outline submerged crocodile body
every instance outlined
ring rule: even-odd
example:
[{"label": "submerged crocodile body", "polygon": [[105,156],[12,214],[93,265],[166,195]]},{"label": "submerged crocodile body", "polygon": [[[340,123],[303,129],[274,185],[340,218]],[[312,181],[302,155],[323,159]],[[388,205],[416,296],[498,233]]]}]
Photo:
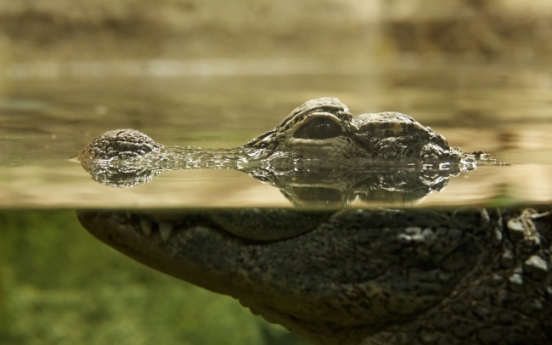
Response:
[{"label": "submerged crocodile body", "polygon": [[[233,296],[252,311],[318,344],[331,345],[383,344],[394,345],[449,344],[543,345],[552,343],[552,274],[551,263],[552,217],[549,206],[511,208],[373,209],[350,209],[339,207],[328,209],[233,209],[136,212],[79,211],[79,221],[97,238],[132,258],[158,270],[213,291]],[[343,176],[347,187],[336,188],[343,193],[371,190],[375,187],[406,193],[424,184],[426,193],[446,182],[442,173],[447,170],[453,174],[474,169],[478,157],[450,147],[444,138],[404,115],[395,113],[364,115],[354,118],[338,100],[325,98],[307,102],[293,111],[278,127],[236,149],[200,150],[196,148],[166,148],[136,130],[121,130],[108,132],[94,140],[80,155],[82,165],[99,182],[128,188],[147,181],[160,171],[181,168],[231,168],[244,171],[261,180],[270,181],[287,194],[300,177],[314,186],[331,185],[328,178],[341,187]],[[372,175],[374,165],[392,177],[384,187],[385,175]],[[370,182],[364,186],[360,176],[366,167]],[[404,177],[409,168],[416,178]],[[302,168],[310,175],[295,175]],[[405,187],[411,179],[416,187]],[[289,199],[300,205],[293,195]]]},{"label": "submerged crocodile body", "polygon": [[259,209],[138,213],[81,211],[79,218],[84,227],[100,240],[134,259],[160,271],[216,292],[230,295],[269,321],[278,323],[317,344],[378,344],[401,345],[444,344],[452,345],[471,344],[550,344],[552,340],[552,283],[551,262],[552,218],[547,209],[532,210],[486,209],[421,209],[310,211],[275,209]]}]

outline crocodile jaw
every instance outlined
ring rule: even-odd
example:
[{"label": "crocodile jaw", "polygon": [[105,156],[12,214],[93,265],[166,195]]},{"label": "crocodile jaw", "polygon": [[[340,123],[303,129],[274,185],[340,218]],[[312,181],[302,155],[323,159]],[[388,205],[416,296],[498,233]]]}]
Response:
[{"label": "crocodile jaw", "polygon": [[[98,212],[92,211],[78,211],[78,218],[81,223],[94,237],[120,252],[149,267],[214,292],[228,295],[237,299],[254,314],[262,317],[268,322],[282,325],[293,333],[307,339],[316,344],[333,344],[335,336],[323,334],[324,326],[320,325],[321,329],[308,325],[308,321],[281,312],[261,302],[264,296],[257,296],[257,292],[250,288],[255,284],[248,282],[247,273],[240,269],[234,269],[243,263],[235,261],[235,265],[231,265],[229,260],[222,264],[218,264],[208,259],[214,256],[207,253],[210,249],[195,243],[197,239],[208,237],[228,242],[236,241],[225,234],[216,232],[210,229],[198,226],[184,230],[171,227],[168,222],[158,224],[158,235],[152,229],[152,224],[142,218],[137,220],[129,213]],[[234,252],[220,253],[222,247],[212,248],[218,251],[221,256],[229,259],[240,257]],[[357,343],[359,337],[355,336],[352,343]]]}]

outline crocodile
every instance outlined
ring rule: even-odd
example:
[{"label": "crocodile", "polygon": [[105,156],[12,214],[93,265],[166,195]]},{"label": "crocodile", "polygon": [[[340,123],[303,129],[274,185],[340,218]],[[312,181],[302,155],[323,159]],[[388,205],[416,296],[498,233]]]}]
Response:
[{"label": "crocodile", "polygon": [[543,345],[552,343],[552,283],[551,262],[552,218],[549,207],[537,207],[530,209],[343,209],[335,211],[280,209],[194,210],[143,212],[79,211],[78,217],[82,225],[98,239],[126,255],[157,270],[215,292],[233,296],[253,312],[317,344],[372,344],[407,345],[438,344],[526,344]]},{"label": "crocodile", "polygon": [[275,128],[236,148],[209,149],[194,147],[166,147],[139,131],[131,129],[122,129],[105,132],[93,140],[81,153],[78,158],[83,166],[97,182],[110,186],[128,188],[151,182],[155,176],[164,171],[180,169],[232,169],[244,172],[261,181],[276,186],[296,205],[304,204],[297,192],[299,181],[317,180],[322,188],[330,185],[323,194],[332,195],[330,189],[337,189],[342,202],[333,205],[347,206],[356,198],[366,199],[399,197],[407,201],[415,201],[430,193],[439,191],[445,187],[449,179],[463,172],[471,171],[481,164],[502,164],[483,152],[464,153],[459,149],[450,146],[444,137],[406,115],[394,112],[360,115],[354,118],[345,104],[335,98],[321,98],[308,101],[296,108]]},{"label": "crocodile", "polygon": [[[85,210],[77,212],[80,222],[93,236],[126,255],[152,268],[215,292],[232,296],[253,312],[317,344],[325,345],[520,344],[550,344],[552,340],[552,215],[550,205],[527,205],[514,207],[444,208],[349,208],[334,204],[327,208],[268,208],[129,211]],[[389,189],[407,193],[402,179],[395,177],[410,169],[416,174],[429,171],[469,171],[475,168],[483,154],[465,154],[459,149],[450,147],[444,138],[402,114],[386,113],[353,118],[343,104],[336,99],[325,98],[307,102],[296,109],[276,128],[236,149],[166,148],[140,132],[132,130],[109,131],[96,139],[80,154],[81,164],[98,182],[117,187],[134,187],[162,171],[180,168],[231,168],[246,172],[259,179],[269,180],[284,192],[302,177],[301,185],[341,185],[344,175],[347,186],[338,190],[345,194],[357,188],[361,171],[372,171],[374,165],[393,176]],[[376,186],[382,174],[367,184]],[[308,175],[297,175],[297,169],[309,171]]]}]

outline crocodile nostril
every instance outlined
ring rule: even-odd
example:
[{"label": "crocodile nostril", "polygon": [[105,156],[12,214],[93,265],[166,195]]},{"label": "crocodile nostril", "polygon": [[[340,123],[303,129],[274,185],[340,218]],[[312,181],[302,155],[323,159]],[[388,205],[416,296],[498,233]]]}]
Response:
[{"label": "crocodile nostril", "polygon": [[79,161],[104,159],[121,158],[143,155],[152,152],[158,152],[162,150],[163,146],[155,141],[145,134],[139,131],[131,129],[119,129],[106,132],[97,137],[88,145],[84,149],[78,157]]}]

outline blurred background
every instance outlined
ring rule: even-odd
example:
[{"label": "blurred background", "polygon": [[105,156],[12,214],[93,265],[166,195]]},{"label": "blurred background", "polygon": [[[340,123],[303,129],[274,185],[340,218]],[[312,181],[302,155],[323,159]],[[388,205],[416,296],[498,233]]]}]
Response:
[{"label": "blurred background", "polygon": [[261,0],[0,0],[0,345],[120,344],[303,344],[282,329],[269,325],[230,298],[216,295],[144,268],[97,242],[79,226],[73,208],[114,208],[195,206],[287,205],[287,201],[274,189],[237,172],[165,173],[149,186],[130,191],[109,190],[94,183],[78,164],[71,161],[92,138],[106,130],[128,126],[145,131],[161,143],[172,145],[237,146],[273,127],[293,108],[311,97],[338,96],[356,113],[394,110],[407,113],[445,135],[453,143],[466,151],[485,150],[514,165],[499,171],[484,168],[450,182],[446,192],[429,196],[425,205],[485,203],[499,196],[515,202],[550,202],[552,193],[551,177],[552,37],[552,2],[548,0],[309,0],[283,1]]},{"label": "blurred background", "polygon": [[345,58],[374,59],[375,63],[394,62],[404,59],[414,59],[438,61],[490,61],[500,60],[526,63],[546,60],[552,49],[551,30],[552,4],[545,0],[524,1],[520,0],[415,0],[409,1],[389,0],[300,0],[292,4],[268,0],[170,0],[148,1],[126,0],[111,1],[97,0],[82,2],[69,0],[33,1],[0,0],[0,32],[3,59],[14,62],[31,61],[149,59],[174,59],[240,57],[298,57],[341,59]]}]

